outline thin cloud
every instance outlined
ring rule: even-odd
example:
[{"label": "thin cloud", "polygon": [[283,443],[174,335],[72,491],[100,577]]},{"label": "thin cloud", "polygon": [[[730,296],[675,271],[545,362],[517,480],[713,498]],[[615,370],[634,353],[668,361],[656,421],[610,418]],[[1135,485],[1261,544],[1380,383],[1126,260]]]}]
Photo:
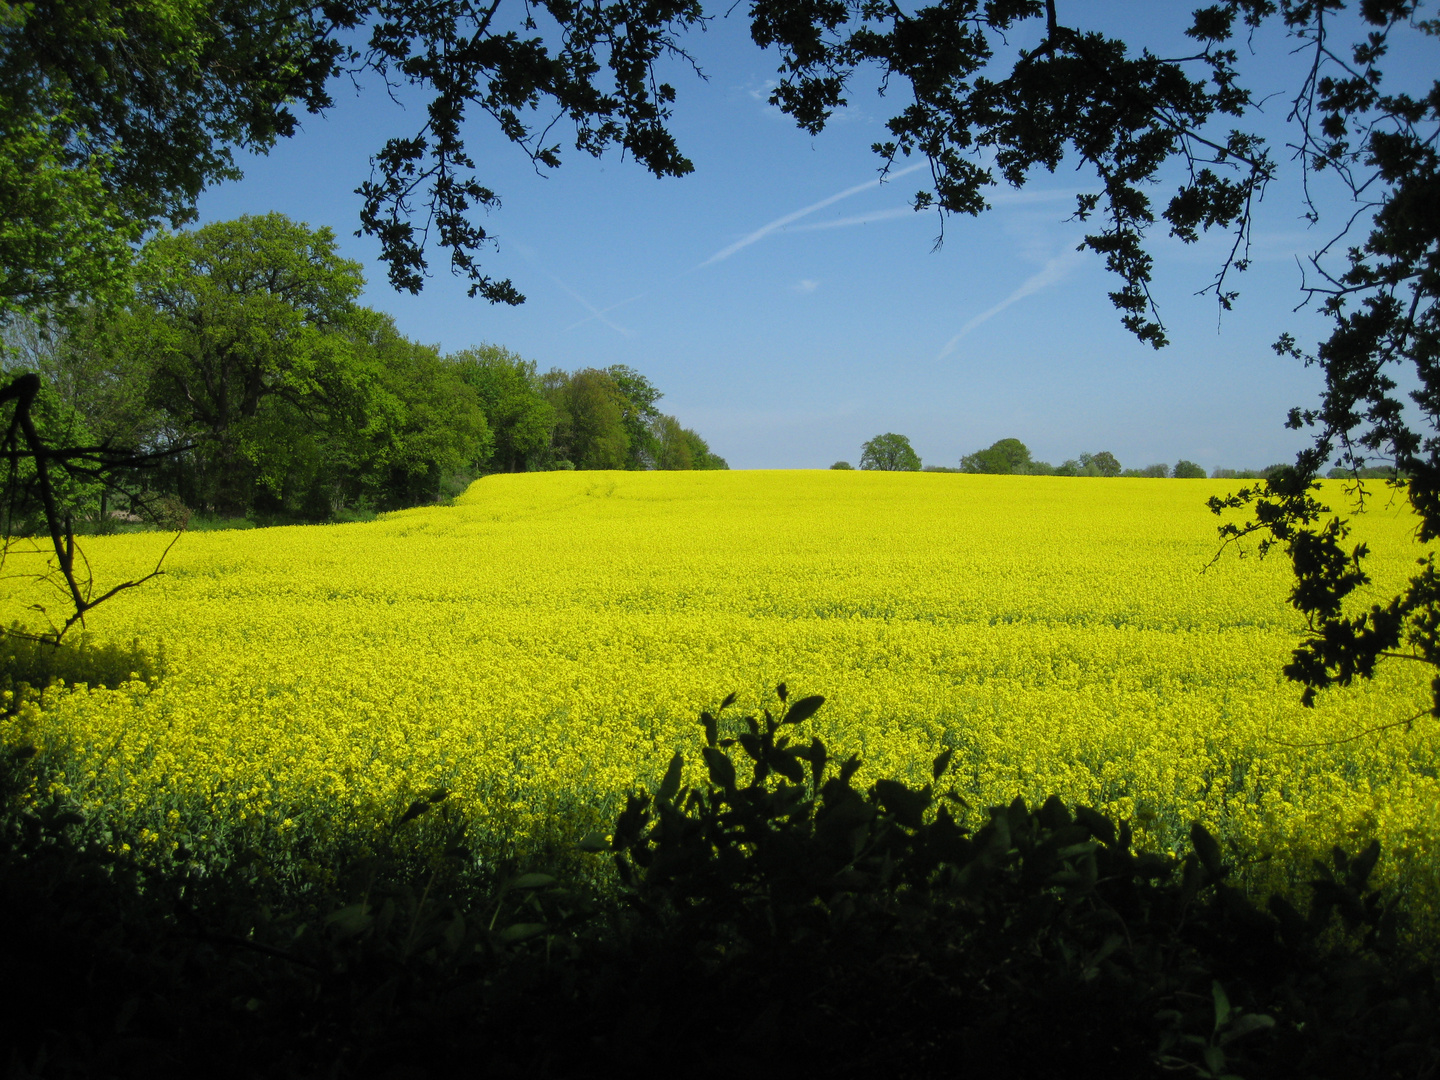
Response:
[{"label": "thin cloud", "polygon": [[819,282],[812,279],[802,279],[793,286],[795,291],[804,294],[813,293],[819,287]]},{"label": "thin cloud", "polygon": [[[882,183],[882,179],[878,177],[847,189],[804,208],[776,219],[721,250],[697,266],[697,269],[722,261],[780,229],[816,211],[859,193],[877,187]],[[888,179],[895,179],[926,167],[927,162],[919,162],[890,174]]]},{"label": "thin cloud", "polygon": [[942,359],[949,355],[963,338],[976,328],[1017,302],[1058,282],[1067,276],[1082,260],[1081,254],[1073,250],[1069,250],[1051,259],[1040,270],[1025,281],[1005,299],[966,322],[957,334],[950,339],[936,358]]},{"label": "thin cloud", "polygon": [[[906,205],[875,212],[827,221],[800,224],[787,228],[786,232],[817,231],[862,225],[914,215],[917,211],[911,206]],[[1001,190],[986,196],[993,205],[1008,205],[1029,204],[1069,200],[1076,194],[1068,190],[1024,191]]]}]

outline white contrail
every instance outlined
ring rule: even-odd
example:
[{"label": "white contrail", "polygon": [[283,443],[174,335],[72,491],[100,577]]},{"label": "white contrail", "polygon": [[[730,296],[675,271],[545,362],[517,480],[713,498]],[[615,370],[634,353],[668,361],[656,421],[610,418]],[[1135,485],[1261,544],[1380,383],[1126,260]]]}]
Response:
[{"label": "white contrail", "polygon": [[577,292],[554,275],[546,272],[546,275],[558,286],[591,313],[591,317],[596,319],[606,326],[623,336],[629,337],[633,335],[632,331],[617,324],[606,317],[604,311],[597,308]]},{"label": "white contrail", "polygon": [[914,207],[902,206],[872,213],[827,221],[801,224],[785,231],[789,232],[817,231],[865,224],[915,214]]},{"label": "white contrail", "polygon": [[[789,232],[816,231],[860,225],[903,217],[917,213],[913,207],[907,205],[880,211],[828,221],[801,224],[785,230]],[[1075,193],[1068,190],[1016,191],[1006,189],[987,194],[988,201],[995,205],[1026,204],[1061,201],[1073,198]]]},{"label": "white contrail", "polygon": [[600,318],[605,314],[631,303],[646,296],[649,292],[643,292],[603,308],[597,313],[588,316],[575,322],[564,328],[564,333],[572,330],[594,319]]},{"label": "white contrail", "polygon": [[1015,303],[1061,280],[1081,261],[1082,257],[1078,251],[1070,250],[1049,260],[1042,269],[1030,277],[1002,301],[967,321],[956,335],[951,338],[937,356],[937,360],[945,358],[968,333]]},{"label": "white contrail", "polygon": [[629,337],[633,335],[632,331],[613,322],[605,317],[605,312],[619,306],[615,305],[605,309],[598,309],[584,297],[555,275],[545,268],[534,251],[525,243],[512,239],[511,244],[520,255],[590,313],[590,317],[596,319],[609,328],[623,336]]},{"label": "white contrail", "polygon": [[[866,190],[877,187],[884,181],[878,177],[847,189],[804,208],[774,220],[719,251],[698,265],[697,269],[723,260],[785,226],[818,210]],[[926,167],[929,162],[918,162],[890,174],[884,179],[895,179]]]}]

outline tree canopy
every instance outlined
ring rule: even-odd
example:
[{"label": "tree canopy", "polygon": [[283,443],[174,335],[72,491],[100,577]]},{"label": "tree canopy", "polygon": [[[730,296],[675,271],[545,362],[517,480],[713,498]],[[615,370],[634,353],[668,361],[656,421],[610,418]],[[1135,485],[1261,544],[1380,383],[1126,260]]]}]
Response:
[{"label": "tree canopy", "polygon": [[0,3],[0,203],[8,209],[0,233],[0,318],[20,309],[88,298],[120,287],[133,244],[164,221],[177,226],[194,217],[194,201],[205,186],[236,175],[234,149],[264,150],[296,130],[295,104],[315,111],[331,103],[325,89],[345,51],[335,35],[356,22],[360,12],[345,3],[287,9],[261,2],[177,4],[159,0],[114,3],[107,0],[45,0],[24,4]]},{"label": "tree canopy", "polygon": [[1015,438],[1005,438],[995,442],[988,448],[962,457],[960,465],[963,472],[1004,474],[1022,472],[1032,461],[1030,452],[1023,442]]},{"label": "tree canopy", "polygon": [[338,257],[329,229],[311,230],[274,213],[213,224],[195,231],[156,236],[140,253],[136,290],[114,322],[103,327],[97,347],[109,350],[120,364],[139,365],[148,403],[165,415],[173,428],[196,439],[198,502],[224,512],[241,512],[252,501],[248,486],[258,483],[275,490],[283,482],[276,470],[300,450],[281,450],[277,443],[303,439],[309,427],[348,431],[373,381],[351,335],[358,329],[356,300],[364,283],[359,264]]},{"label": "tree canopy", "polygon": [[921,460],[911,445],[908,437],[894,433],[886,433],[877,436],[863,444],[859,467],[863,470],[906,471],[921,471]]},{"label": "tree canopy", "polygon": [[677,35],[703,18],[695,0],[620,1],[603,5],[477,6],[458,0],[422,5],[351,0],[287,7],[256,0],[175,4],[160,1],[56,0],[17,4],[0,2],[0,203],[8,208],[0,233],[0,312],[94,296],[120,286],[132,245],[163,222],[175,227],[191,219],[201,189],[236,174],[234,149],[264,151],[299,127],[295,107],[316,112],[332,103],[326,87],[335,76],[370,73],[389,88],[408,83],[430,96],[417,130],[377,146],[369,179],[357,178],[362,231],[379,239],[392,286],[418,292],[428,271],[427,248],[432,239],[448,252],[451,269],[470,281],[470,293],[494,302],[519,303],[523,298],[510,282],[486,276],[476,256],[490,236],[473,214],[498,206],[499,196],[479,180],[462,132],[473,114],[483,114],[542,170],[560,165],[561,143],[551,140],[557,115],[573,122],[575,149],[596,156],[614,144],[659,177],[692,170],[666,126],[675,91],[657,76],[657,60],[684,55]]}]

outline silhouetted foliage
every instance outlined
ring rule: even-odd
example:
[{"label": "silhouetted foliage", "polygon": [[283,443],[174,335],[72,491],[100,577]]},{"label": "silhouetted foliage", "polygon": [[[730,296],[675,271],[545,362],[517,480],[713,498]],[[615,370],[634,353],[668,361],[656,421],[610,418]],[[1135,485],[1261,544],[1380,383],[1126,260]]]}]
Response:
[{"label": "silhouetted foliage", "polygon": [[[1307,912],[1278,897],[1263,910],[1231,884],[1235,869],[1215,837],[1196,824],[1183,856],[1133,851],[1128,824],[1056,799],[988,808],[972,825],[961,794],[946,786],[954,754],[944,750],[922,780],[861,783],[858,757],[836,758],[804,727],[823,702],[779,687],[780,708],[736,719],[706,712],[698,776],[677,753],[655,791],[633,793],[607,835],[590,834],[570,857],[530,871],[477,858],[447,790],[419,791],[366,853],[314,837],[298,862],[259,846],[235,851],[197,836],[172,852],[148,847],[113,822],[80,811],[45,784],[46,755],[21,746],[0,755],[0,915],[11,932],[6,974],[25,989],[0,1016],[11,1067],[28,1075],[387,1076],[475,1072],[590,1075],[683,1061],[695,1075],[744,1075],[791,1061],[827,1075],[1145,1075],[1161,1067],[1209,1076],[1372,1078],[1426,1075],[1440,1060],[1434,969],[1403,940],[1400,908],[1368,886],[1380,847],[1318,863]],[[578,884],[582,851],[609,855],[617,877],[598,890]]]}]

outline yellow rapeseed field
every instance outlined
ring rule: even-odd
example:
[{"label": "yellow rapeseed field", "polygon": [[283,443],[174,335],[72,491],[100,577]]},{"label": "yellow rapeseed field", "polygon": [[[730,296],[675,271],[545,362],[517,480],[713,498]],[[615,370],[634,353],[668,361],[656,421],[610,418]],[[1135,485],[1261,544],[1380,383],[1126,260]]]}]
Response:
[{"label": "yellow rapeseed field", "polygon": [[[1247,873],[1258,884],[1284,880],[1333,843],[1384,842],[1384,875],[1421,897],[1436,897],[1440,726],[1432,720],[1345,742],[1351,735],[1415,713],[1428,699],[1427,671],[1394,663],[1376,684],[1326,694],[1312,711],[1278,673],[1302,626],[1287,602],[1287,560],[1224,557],[1209,572],[1217,522],[1203,502],[1236,482],[817,472],[567,473],[489,476],[451,506],[404,511],[367,524],[188,534],[173,549],[165,576],[109,601],[88,620],[96,638],[164,644],[168,677],[115,690],[57,689],[9,722],[8,741],[29,740],[66,758],[63,784],[74,799],[143,821],[151,843],[179,830],[251,828],[282,834],[300,821],[363,831],[395,815],[415,793],[443,786],[495,852],[562,840],[604,822],[633,784],[653,782],[677,747],[696,754],[699,710],[738,690],[741,709],[764,707],[778,682],[829,701],[803,734],[817,733],[837,752],[860,751],[869,776],[917,776],[943,745],[955,746],[959,790],[975,807],[1053,792],[1133,819],[1145,843],[1176,846],[1196,818],[1259,860]],[[1355,528],[1375,548],[1376,598],[1414,566],[1413,519],[1381,489]],[[91,540],[85,547],[102,585],[147,570],[169,536],[146,534]],[[34,623],[35,592],[12,577],[0,618]]]}]

